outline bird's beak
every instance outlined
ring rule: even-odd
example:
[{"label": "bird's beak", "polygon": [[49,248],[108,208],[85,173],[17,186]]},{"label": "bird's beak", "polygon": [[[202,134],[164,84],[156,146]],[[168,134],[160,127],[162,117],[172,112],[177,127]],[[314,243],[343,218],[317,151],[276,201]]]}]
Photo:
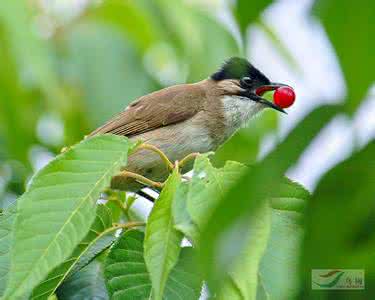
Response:
[{"label": "bird's beak", "polygon": [[278,83],[272,83],[270,84],[261,86],[256,88],[254,92],[256,96],[257,97],[252,98],[252,99],[269,107],[286,114],[286,110],[285,112],[282,108],[275,104],[263,98],[262,97],[263,94],[268,91],[273,91],[281,87],[284,87],[289,85]]}]

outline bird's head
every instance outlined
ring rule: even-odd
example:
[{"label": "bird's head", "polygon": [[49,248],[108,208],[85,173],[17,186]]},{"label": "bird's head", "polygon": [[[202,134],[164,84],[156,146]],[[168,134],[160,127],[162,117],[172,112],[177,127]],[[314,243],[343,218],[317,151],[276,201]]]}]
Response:
[{"label": "bird's head", "polygon": [[261,97],[265,92],[274,90],[287,85],[285,84],[271,82],[267,77],[244,58],[232,57],[224,63],[218,71],[211,75],[211,79],[219,84],[228,96],[238,96],[258,104],[259,107],[269,107],[281,112],[286,113],[283,109],[277,105]]}]

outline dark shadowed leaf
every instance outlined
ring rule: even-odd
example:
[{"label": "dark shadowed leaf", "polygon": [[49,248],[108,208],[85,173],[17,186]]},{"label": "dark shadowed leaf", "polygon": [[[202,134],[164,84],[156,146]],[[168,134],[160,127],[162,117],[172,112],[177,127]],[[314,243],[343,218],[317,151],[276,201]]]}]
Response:
[{"label": "dark shadowed leaf", "polygon": [[151,282],[146,267],[143,255],[143,247],[144,233],[135,230],[131,230],[124,233],[118,240],[111,249],[106,259],[105,268],[105,275],[107,287],[112,299],[114,300],[149,299],[151,292]]},{"label": "dark shadowed leaf", "polygon": [[[151,281],[143,256],[143,248],[144,234],[139,231],[132,230],[123,234],[111,249],[106,261],[105,270],[106,284],[113,300],[119,299],[123,300],[142,299],[149,299],[151,296]],[[192,248],[182,248],[178,262],[172,270],[166,283],[163,299],[168,300],[182,299],[187,300],[195,300],[199,299],[200,292],[202,285],[202,281],[194,265]]]},{"label": "dark shadowed leaf", "polygon": [[91,263],[69,278],[58,290],[57,295],[59,300],[82,300],[86,299],[99,300],[106,300],[110,299],[105,285],[104,278],[104,268],[102,262],[98,259],[94,259]]}]

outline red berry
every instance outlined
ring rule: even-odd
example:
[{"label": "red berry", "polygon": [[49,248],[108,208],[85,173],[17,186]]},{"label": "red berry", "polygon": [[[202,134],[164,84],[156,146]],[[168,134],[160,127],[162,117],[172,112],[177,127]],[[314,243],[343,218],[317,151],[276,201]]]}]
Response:
[{"label": "red berry", "polygon": [[282,108],[287,108],[294,104],[295,98],[295,94],[293,89],[289,87],[279,87],[275,92],[273,96],[274,102],[277,105]]}]

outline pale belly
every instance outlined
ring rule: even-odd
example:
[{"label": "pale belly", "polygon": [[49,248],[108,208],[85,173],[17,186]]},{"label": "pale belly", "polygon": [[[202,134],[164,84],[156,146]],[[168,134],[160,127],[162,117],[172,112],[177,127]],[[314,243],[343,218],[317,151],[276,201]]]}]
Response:
[{"label": "pale belly", "polygon": [[[215,150],[215,146],[212,141],[208,132],[203,126],[199,126],[203,123],[197,118],[180,123],[157,129],[157,136],[154,131],[146,132],[130,139],[134,141],[139,140],[157,147],[167,156],[172,163],[183,158],[188,155],[195,152],[204,153]],[[152,180],[161,182],[166,180],[169,174],[167,167],[158,154],[149,150],[140,150],[129,157],[128,164],[124,169],[128,171],[140,174]],[[123,190],[138,190],[142,185],[136,184],[131,180],[125,180],[120,176],[115,176],[112,181],[112,188]],[[185,166],[183,171],[187,171],[192,168],[192,164]]]}]

